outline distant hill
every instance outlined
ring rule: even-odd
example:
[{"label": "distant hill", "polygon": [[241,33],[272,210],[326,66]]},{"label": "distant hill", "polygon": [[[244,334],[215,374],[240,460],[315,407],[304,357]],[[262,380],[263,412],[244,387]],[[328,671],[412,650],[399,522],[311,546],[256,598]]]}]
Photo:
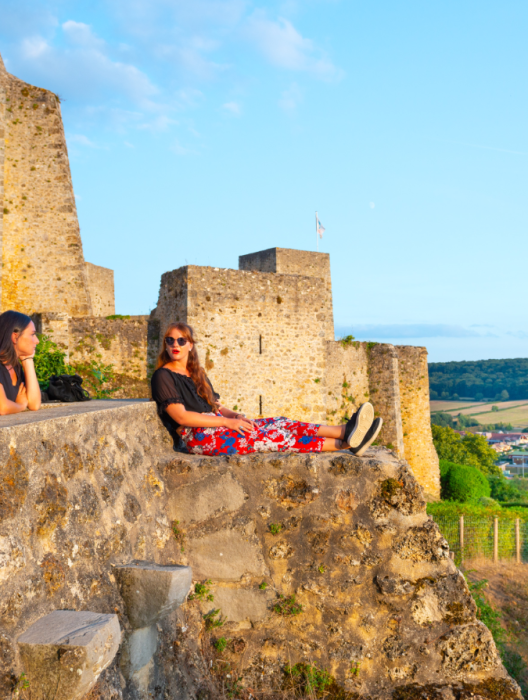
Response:
[{"label": "distant hill", "polygon": [[437,363],[429,363],[429,375],[431,394],[431,399],[449,399],[468,398],[478,400],[513,400],[528,399],[528,358],[513,359],[472,361]]}]

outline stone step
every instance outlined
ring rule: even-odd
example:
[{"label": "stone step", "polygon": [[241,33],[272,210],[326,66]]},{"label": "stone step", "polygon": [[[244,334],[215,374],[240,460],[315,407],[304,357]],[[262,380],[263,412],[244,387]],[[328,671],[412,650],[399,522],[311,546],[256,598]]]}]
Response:
[{"label": "stone step", "polygon": [[121,639],[121,633],[117,615],[82,611],[57,610],[36,621],[18,639],[20,654],[28,682],[32,700],[81,700],[92,689],[103,670],[111,664],[119,647]]},{"label": "stone step", "polygon": [[192,570],[190,566],[170,565],[165,566],[147,562],[134,560],[130,564],[116,566],[114,572],[119,584],[129,622],[134,629],[149,627],[174,610],[184,602],[191,586],[192,580]]}]

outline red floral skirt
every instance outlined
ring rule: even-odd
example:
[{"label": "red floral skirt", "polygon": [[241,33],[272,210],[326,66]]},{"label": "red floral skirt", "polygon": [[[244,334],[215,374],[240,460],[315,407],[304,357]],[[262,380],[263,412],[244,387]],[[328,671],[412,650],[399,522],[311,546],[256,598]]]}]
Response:
[{"label": "red floral skirt", "polygon": [[224,427],[216,427],[206,428],[202,427],[188,428],[183,428],[181,437],[189,453],[211,456],[225,454],[245,454],[255,452],[321,452],[325,438],[317,436],[319,425],[296,421],[283,417],[258,419],[254,421],[255,428],[252,432],[242,435],[235,431]]}]

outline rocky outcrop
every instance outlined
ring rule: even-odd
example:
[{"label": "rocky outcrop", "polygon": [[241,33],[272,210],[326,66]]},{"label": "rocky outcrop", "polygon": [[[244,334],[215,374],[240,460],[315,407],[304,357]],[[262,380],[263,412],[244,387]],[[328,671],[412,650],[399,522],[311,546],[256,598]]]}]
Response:
[{"label": "rocky outcrop", "polygon": [[[23,667],[17,640],[34,622],[54,610],[86,610],[118,616],[125,640],[113,663],[101,675],[88,699],[215,700],[222,697],[243,698],[325,697],[340,700],[477,700],[512,700],[521,696],[502,665],[488,629],[479,621],[465,581],[450,558],[447,544],[426,513],[422,492],[406,463],[385,448],[372,448],[362,460],[346,452],[320,455],[274,454],[209,458],[176,454],[156,415],[152,402],[94,402],[89,405],[52,409],[23,417],[20,425],[10,417],[0,418],[0,535],[1,697],[19,689]],[[185,604],[170,612],[179,595],[168,581],[152,605],[168,614],[160,619],[155,612],[134,621],[129,600],[149,601],[149,584],[124,601],[120,565],[131,565],[135,559],[162,565],[192,566],[194,587]]]}]

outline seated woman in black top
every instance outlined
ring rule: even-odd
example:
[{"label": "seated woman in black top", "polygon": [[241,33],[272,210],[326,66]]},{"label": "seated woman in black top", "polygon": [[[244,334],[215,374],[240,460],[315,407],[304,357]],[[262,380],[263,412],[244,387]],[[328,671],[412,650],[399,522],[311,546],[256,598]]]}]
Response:
[{"label": "seated woman in black top", "polygon": [[199,362],[192,328],[185,323],[176,323],[169,326],[165,334],[157,366],[151,381],[153,398],[156,402],[161,420],[173,436],[178,433],[190,453],[208,455],[277,451],[309,452],[332,451],[349,448],[355,455],[362,455],[378,434],[382,425],[382,418],[374,419],[374,410],[370,403],[363,404],[346,425],[332,426],[303,423],[285,418],[268,418],[251,420],[221,405],[219,399]]},{"label": "seated woman in black top", "polygon": [[6,311],[0,315],[0,415],[5,415],[17,413],[26,409],[33,410],[39,410],[41,403],[41,393],[36,374],[33,360],[36,347],[39,342],[34,324],[29,316],[15,311]]}]

